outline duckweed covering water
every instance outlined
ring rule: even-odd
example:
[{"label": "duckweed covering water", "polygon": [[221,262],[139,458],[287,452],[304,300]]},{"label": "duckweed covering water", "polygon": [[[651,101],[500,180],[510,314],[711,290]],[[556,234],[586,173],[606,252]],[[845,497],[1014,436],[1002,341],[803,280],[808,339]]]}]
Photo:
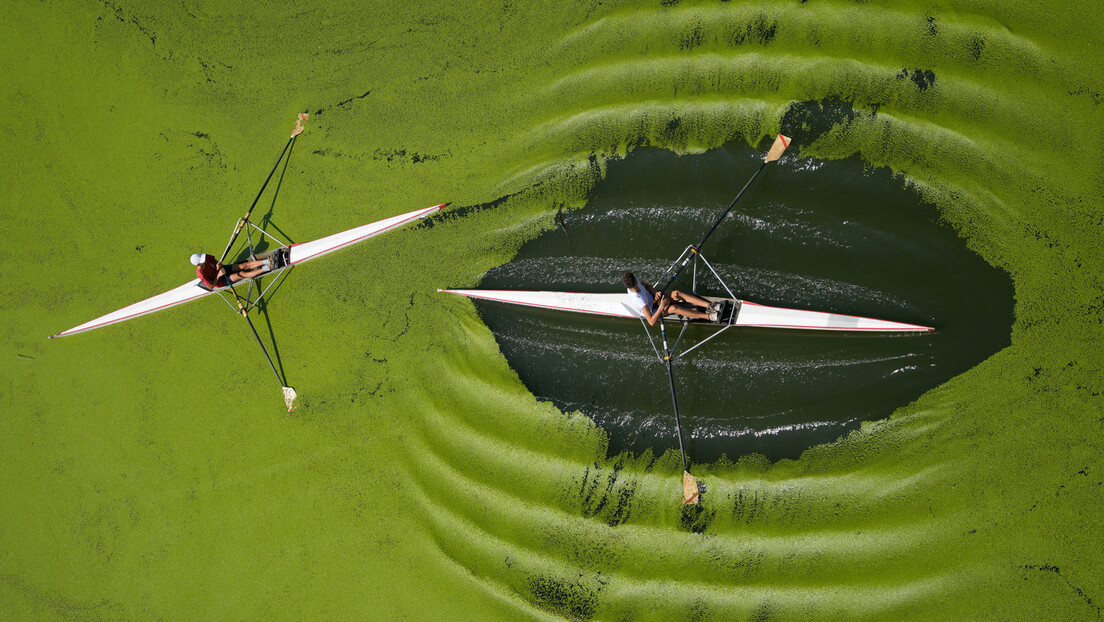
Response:
[{"label": "duckweed covering water", "polygon": [[[44,3],[10,6],[0,27],[3,71],[3,293],[0,578],[0,608],[8,618],[287,617],[456,619],[1095,619],[1101,617],[1101,370],[1102,92],[1100,11],[1086,2],[659,2],[531,3],[460,8],[449,3],[298,3],[260,11],[245,3]],[[794,134],[793,157],[857,158],[892,171],[929,201],[980,257],[1009,275],[1016,295],[1010,345],[877,422],[779,463],[753,454],[695,467],[710,487],[700,508],[680,507],[677,453],[607,456],[608,438],[589,418],[534,399],[511,369],[470,301],[436,294],[436,287],[472,285],[552,224],[557,205],[580,208],[611,162],[645,144],[687,155],[734,142],[755,145],[783,129]],[[47,342],[45,336],[189,279],[188,254],[221,245],[258,187],[301,109],[313,116],[295,148],[269,221],[297,242],[445,200],[453,206],[439,217],[296,269],[265,310],[287,375],[303,398],[290,416],[245,324],[211,299],[77,337]]]}]

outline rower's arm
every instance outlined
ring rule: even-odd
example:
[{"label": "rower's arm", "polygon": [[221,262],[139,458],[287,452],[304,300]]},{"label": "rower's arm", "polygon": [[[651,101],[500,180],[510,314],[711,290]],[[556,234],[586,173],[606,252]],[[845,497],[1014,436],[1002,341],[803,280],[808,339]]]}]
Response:
[{"label": "rower's arm", "polygon": [[656,310],[654,313],[650,312],[647,306],[641,306],[641,312],[646,321],[652,326],[654,326],[659,318],[665,313],[665,309],[658,305],[656,305]]}]

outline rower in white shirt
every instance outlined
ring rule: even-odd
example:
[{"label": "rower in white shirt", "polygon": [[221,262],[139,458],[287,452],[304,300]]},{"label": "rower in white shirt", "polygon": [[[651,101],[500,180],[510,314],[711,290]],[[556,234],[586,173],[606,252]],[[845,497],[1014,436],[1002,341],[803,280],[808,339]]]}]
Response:
[{"label": "rower in white shirt", "polygon": [[623,283],[627,289],[630,307],[640,314],[650,325],[654,325],[661,316],[673,313],[681,316],[712,321],[717,321],[717,311],[708,300],[698,296],[675,290],[662,294],[646,283],[637,279],[631,272],[626,272],[623,277]]}]

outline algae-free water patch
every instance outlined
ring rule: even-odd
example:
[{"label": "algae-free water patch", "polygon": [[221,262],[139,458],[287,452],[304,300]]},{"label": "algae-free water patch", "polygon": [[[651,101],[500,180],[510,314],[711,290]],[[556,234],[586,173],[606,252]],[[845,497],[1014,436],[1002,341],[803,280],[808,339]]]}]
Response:
[{"label": "algae-free water patch", "polygon": [[[857,334],[742,328],[730,331],[676,362],[675,377],[689,454],[698,462],[759,452],[773,459],[795,457],[811,446],[836,439],[865,421],[881,418],[1008,344],[1012,317],[1012,287],[1007,275],[982,261],[902,179],[853,159],[827,162],[789,155],[759,177],[701,251],[738,298],[765,304],[903,321],[936,327],[930,335]],[[688,244],[696,244],[758,165],[755,151],[735,145],[681,158],[663,150],[641,149],[613,164],[583,210],[557,214],[557,226],[523,246],[513,261],[488,272],[479,287],[499,289],[617,292],[622,272],[631,271],[652,284]],[[664,363],[656,357],[640,322],[480,303],[481,316],[494,333],[503,353],[531,392],[565,410],[586,412],[610,434],[610,452],[654,450],[657,454],[678,446]],[[696,291],[710,295],[725,295],[722,285],[701,265]],[[687,346],[705,339],[717,329],[693,326],[685,335]],[[690,268],[673,285],[687,291],[694,286]]]}]

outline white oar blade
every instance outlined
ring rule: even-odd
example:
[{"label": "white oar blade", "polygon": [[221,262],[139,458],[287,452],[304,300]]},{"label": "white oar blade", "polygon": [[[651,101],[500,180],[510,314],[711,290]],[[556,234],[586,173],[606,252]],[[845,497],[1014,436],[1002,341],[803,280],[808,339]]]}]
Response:
[{"label": "white oar blade", "polygon": [[297,397],[297,392],[292,388],[286,386],[282,388],[285,401],[289,413],[294,410],[294,403]]},{"label": "white oar blade", "polygon": [[771,162],[779,159],[790,143],[791,139],[783,135],[779,134],[764,160],[766,162]]}]

